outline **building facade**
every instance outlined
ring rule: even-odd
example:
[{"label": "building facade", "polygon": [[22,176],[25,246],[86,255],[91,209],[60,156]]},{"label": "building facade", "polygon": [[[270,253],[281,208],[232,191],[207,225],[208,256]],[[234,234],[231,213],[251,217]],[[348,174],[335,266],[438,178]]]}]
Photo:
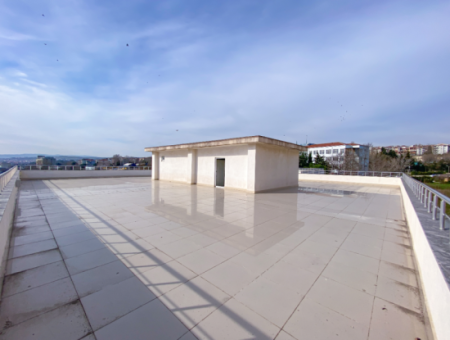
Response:
[{"label": "building facade", "polygon": [[42,165],[47,166],[52,165],[56,165],[56,159],[53,157],[47,157],[42,155],[38,155],[36,161],[36,165]]},{"label": "building facade", "polygon": [[370,151],[369,146],[355,143],[348,143],[335,142],[331,143],[315,144],[307,146],[308,153],[312,154],[313,161],[318,154],[325,159],[334,168],[345,170],[351,170],[368,171],[369,167],[369,159]]},{"label": "building facade", "polygon": [[433,153],[436,154],[440,154],[438,155],[449,153],[450,149],[450,145],[448,144],[437,144],[433,146]]},{"label": "building facade", "polygon": [[260,136],[254,136],[204,142],[155,147],[144,148],[148,152],[152,152],[152,180],[162,180],[209,186],[239,189],[254,193],[262,191],[298,185],[298,172],[299,152],[306,151],[305,147],[295,144]]}]

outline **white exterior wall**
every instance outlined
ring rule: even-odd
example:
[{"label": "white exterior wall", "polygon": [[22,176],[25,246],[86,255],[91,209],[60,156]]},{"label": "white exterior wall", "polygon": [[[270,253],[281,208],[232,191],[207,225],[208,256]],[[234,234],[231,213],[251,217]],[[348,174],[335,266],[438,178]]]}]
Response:
[{"label": "white exterior wall", "polygon": [[256,147],[256,163],[255,192],[279,188],[294,186],[298,186],[298,161],[299,154],[298,150],[294,150],[257,144]]},{"label": "white exterior wall", "polygon": [[188,182],[188,150],[172,150],[170,151],[163,151],[159,153],[159,179],[163,180],[167,180],[181,182]]},{"label": "white exterior wall", "polygon": [[215,185],[215,178],[216,158],[225,158],[225,187],[229,187],[247,190],[248,172],[248,155],[249,145],[241,145],[239,146],[233,146],[197,149],[197,184],[213,186]]}]

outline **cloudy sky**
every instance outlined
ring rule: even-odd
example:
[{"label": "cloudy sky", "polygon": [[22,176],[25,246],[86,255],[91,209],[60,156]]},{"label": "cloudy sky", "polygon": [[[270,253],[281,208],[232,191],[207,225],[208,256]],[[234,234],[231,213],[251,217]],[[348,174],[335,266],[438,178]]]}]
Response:
[{"label": "cloudy sky", "polygon": [[354,142],[378,145],[450,142],[450,1],[343,0],[339,1],[263,0],[218,1],[214,0],[110,0],[96,1],[74,0],[6,0],[0,2],[0,154],[15,153],[77,154],[109,156],[115,153],[146,156],[143,147],[253,135],[261,135],[293,142]]}]

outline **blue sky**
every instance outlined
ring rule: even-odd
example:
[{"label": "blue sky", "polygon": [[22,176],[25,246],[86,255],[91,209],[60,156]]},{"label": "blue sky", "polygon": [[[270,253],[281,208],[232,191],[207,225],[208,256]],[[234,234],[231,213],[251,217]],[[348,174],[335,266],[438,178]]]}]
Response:
[{"label": "blue sky", "polygon": [[310,142],[319,143],[336,141],[366,143],[377,145],[450,142],[450,3],[446,1],[285,1],[222,1],[170,0],[86,1],[82,0],[42,1],[5,0],[0,3],[0,153],[83,154],[109,156],[115,153],[146,156],[143,147],[253,135],[261,135],[298,143]]}]

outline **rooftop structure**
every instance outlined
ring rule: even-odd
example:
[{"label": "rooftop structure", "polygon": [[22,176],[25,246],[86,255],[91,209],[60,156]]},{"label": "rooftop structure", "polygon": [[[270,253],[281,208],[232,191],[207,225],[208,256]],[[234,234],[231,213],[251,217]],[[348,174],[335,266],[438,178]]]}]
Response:
[{"label": "rooftop structure", "polygon": [[306,151],[306,147],[262,136],[253,136],[211,141],[144,148],[148,152],[152,152],[152,179],[220,187],[232,188],[252,192],[256,192],[284,187],[297,186],[298,180],[298,159],[300,151]]},{"label": "rooftop structure", "polygon": [[108,339],[329,339],[430,339],[420,295],[421,288],[402,207],[401,193],[399,187],[301,182],[299,187],[258,194],[138,178],[100,178],[50,181],[22,181],[19,194],[0,312],[1,336],[6,339]]}]

